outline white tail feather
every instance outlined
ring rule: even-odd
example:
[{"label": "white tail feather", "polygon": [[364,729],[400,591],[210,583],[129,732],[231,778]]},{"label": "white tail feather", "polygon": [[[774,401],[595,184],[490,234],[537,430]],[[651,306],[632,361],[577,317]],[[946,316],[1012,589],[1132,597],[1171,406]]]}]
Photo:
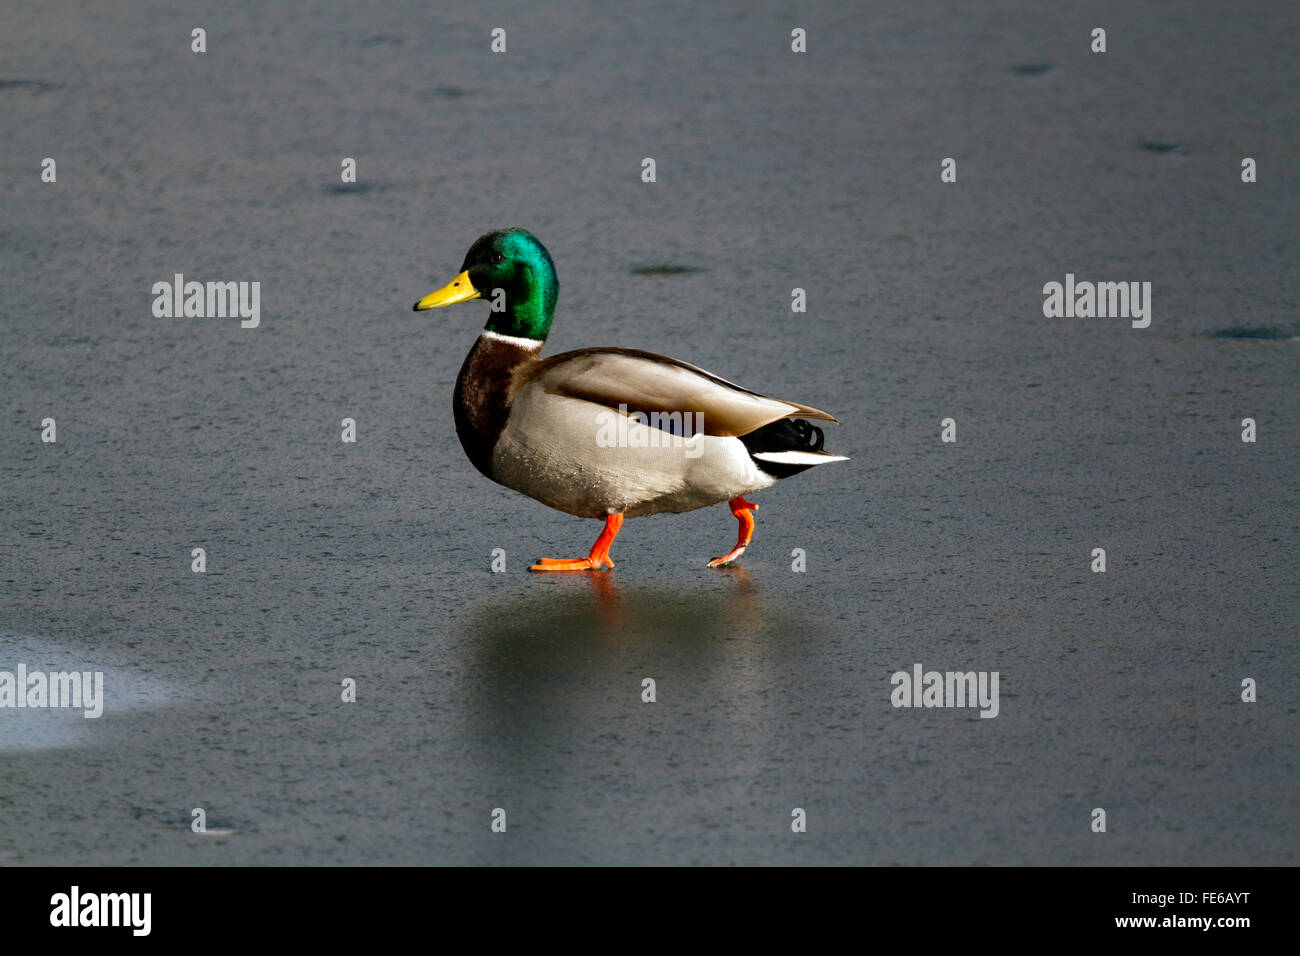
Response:
[{"label": "white tail feather", "polygon": [[835,461],[850,460],[845,456],[835,455],[822,452],[810,452],[790,450],[784,451],[759,452],[751,454],[753,458],[777,464],[794,465],[817,465]]}]

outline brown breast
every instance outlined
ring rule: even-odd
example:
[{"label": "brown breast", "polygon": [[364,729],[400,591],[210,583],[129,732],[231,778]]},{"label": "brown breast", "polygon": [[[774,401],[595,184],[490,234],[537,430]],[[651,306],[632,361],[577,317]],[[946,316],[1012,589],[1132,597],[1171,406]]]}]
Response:
[{"label": "brown breast", "polygon": [[536,362],[542,343],[538,342],[531,348],[516,340],[507,340],[484,334],[477,341],[466,357],[458,376],[454,394],[454,417],[457,434],[470,461],[482,474],[495,480],[491,470],[492,452],[505,426],[513,394],[515,374]]}]

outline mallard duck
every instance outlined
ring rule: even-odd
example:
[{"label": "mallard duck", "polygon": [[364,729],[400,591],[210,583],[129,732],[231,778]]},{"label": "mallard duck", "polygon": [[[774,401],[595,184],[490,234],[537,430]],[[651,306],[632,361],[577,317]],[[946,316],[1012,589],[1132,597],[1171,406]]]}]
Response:
[{"label": "mallard duck", "polygon": [[726,501],[739,524],[736,547],[707,563],[711,567],[729,565],[744,553],[752,538],[756,505],[744,497],[813,466],[846,458],[823,451],[824,432],[805,419],[837,422],[830,414],[800,403],[765,397],[680,360],[630,348],[585,348],[543,358],[540,353],[552,324],[559,286],[552,258],[541,242],[525,229],[513,228],[486,233],[471,245],[459,272],[446,286],[420,299],[413,308],[420,312],[486,296],[493,303],[486,326],[466,357],[454,387],[454,417],[457,434],[470,461],[484,476],[568,514],[604,520],[603,530],[586,558],[538,560],[531,571],[574,571],[615,567],[608,552],[626,517],[690,511]]}]

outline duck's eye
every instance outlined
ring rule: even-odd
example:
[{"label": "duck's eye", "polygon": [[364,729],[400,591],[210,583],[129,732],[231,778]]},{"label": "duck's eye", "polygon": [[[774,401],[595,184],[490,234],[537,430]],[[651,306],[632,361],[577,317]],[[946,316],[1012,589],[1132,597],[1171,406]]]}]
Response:
[{"label": "duck's eye", "polygon": [[498,252],[493,254],[490,260],[492,264],[499,264],[504,262],[505,256],[501,253]]}]

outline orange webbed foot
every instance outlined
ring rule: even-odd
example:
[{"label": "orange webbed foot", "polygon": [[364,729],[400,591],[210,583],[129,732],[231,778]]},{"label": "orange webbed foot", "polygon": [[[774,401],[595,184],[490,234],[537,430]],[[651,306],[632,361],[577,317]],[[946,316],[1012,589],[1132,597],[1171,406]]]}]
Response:
[{"label": "orange webbed foot", "polygon": [[529,567],[530,571],[544,572],[597,570],[605,566],[612,569],[615,565],[609,555],[611,545],[623,522],[623,514],[611,514],[606,516],[604,529],[593,546],[588,557],[575,559],[550,559],[544,558]]},{"label": "orange webbed foot", "polygon": [[589,557],[585,558],[571,559],[557,559],[543,558],[529,567],[529,571],[574,571],[597,570],[606,565],[611,568],[615,567],[612,560]]}]

